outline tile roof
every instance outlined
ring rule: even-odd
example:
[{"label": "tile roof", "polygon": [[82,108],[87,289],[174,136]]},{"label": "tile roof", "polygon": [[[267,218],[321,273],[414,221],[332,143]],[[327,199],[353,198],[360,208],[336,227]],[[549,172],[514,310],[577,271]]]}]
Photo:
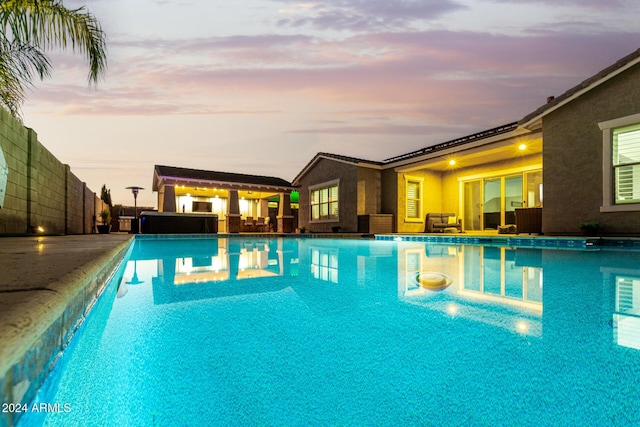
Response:
[{"label": "tile roof", "polygon": [[382,164],[388,164],[399,161],[409,159],[453,147],[473,142],[479,140],[502,134],[514,130],[518,127],[518,122],[513,122],[501,126],[490,129],[445,142],[426,147],[415,151],[384,160]]},{"label": "tile roof", "polygon": [[325,152],[321,152],[316,155],[319,156],[327,157],[355,164],[360,163],[366,163],[374,165],[382,165],[384,162],[375,161],[359,158],[330,153]]},{"label": "tile roof", "polygon": [[169,177],[181,179],[196,180],[218,182],[224,182],[262,186],[281,187],[291,187],[291,183],[280,178],[274,177],[234,173],[193,169],[159,165],[155,165],[155,172],[158,177]]}]

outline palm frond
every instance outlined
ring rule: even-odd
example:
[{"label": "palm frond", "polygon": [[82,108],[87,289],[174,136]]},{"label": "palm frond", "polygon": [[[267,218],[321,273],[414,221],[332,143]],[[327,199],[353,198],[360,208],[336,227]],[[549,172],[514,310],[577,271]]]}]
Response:
[{"label": "palm frond", "polygon": [[39,47],[16,40],[9,40],[4,37],[0,37],[0,103],[9,110],[10,113],[16,117],[20,118],[20,107],[24,101],[26,96],[26,89],[33,85],[33,81],[36,76],[42,79],[49,76],[51,71],[51,65],[46,55],[41,51]]},{"label": "palm frond", "polygon": [[60,0],[1,0],[0,5],[0,30],[4,31],[5,35],[33,46],[39,46],[46,50],[56,47],[64,49],[70,46],[73,51],[78,51],[84,54],[89,63],[90,68],[88,78],[90,83],[97,84],[107,69],[106,50],[106,36],[96,18],[83,7],[75,9],[67,9]]}]

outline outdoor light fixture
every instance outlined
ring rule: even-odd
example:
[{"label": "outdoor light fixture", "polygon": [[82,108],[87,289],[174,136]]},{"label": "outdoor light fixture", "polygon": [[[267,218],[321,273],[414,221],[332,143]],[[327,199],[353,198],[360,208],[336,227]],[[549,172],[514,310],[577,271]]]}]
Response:
[{"label": "outdoor light fixture", "polygon": [[131,189],[132,192],[134,197],[134,221],[136,221],[136,232],[138,233],[140,232],[139,228],[139,224],[137,222],[137,197],[140,190],[144,190],[144,188],[137,186],[128,186],[130,187],[126,187],[126,189]]},{"label": "outdoor light fixture", "polygon": [[520,144],[518,148],[520,148],[518,149],[522,151],[526,150],[527,147],[526,144]]},{"label": "outdoor light fixture", "polygon": [[450,161],[448,162],[450,166],[454,166],[456,164],[456,160],[454,159],[450,159],[452,160],[448,160]]}]

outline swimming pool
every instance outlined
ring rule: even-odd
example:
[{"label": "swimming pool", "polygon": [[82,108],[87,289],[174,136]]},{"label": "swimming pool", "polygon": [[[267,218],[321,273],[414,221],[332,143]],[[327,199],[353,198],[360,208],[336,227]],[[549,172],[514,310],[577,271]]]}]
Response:
[{"label": "swimming pool", "polygon": [[49,413],[27,413],[19,425],[158,425],[635,425],[640,424],[640,252],[632,250],[564,250],[341,239],[249,239],[239,237],[204,239],[137,239],[123,270],[115,276],[43,388],[37,403],[51,404]]}]

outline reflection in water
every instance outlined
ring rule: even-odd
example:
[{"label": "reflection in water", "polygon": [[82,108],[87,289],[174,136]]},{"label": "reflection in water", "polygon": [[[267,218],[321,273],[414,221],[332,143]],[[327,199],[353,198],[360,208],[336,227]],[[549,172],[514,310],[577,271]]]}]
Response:
[{"label": "reflection in water", "polygon": [[[499,247],[430,245],[418,244],[413,245],[405,244],[399,251],[399,296],[408,302],[439,310],[451,317],[461,317],[501,327],[522,334],[538,336],[542,335],[542,290],[543,278],[540,251],[536,250]],[[440,290],[448,297],[445,302],[435,298]]]},{"label": "reflection in water", "polygon": [[136,242],[131,258],[136,276],[138,263],[145,263],[153,285],[154,304],[164,304],[182,301],[266,292],[282,289],[285,284],[268,279],[286,276],[295,276],[297,271],[297,252],[290,241],[286,248],[283,239],[250,240],[237,238],[230,239],[220,238],[219,239],[171,240],[155,242],[141,240]]},{"label": "reflection in water", "polygon": [[311,261],[310,270],[313,278],[334,283],[338,283],[338,250],[329,248],[311,248]]},{"label": "reflection in water", "polygon": [[[573,283],[584,283],[583,275],[591,280],[597,272],[601,272],[603,289],[611,289],[611,304],[599,303],[612,308],[606,316],[612,331],[609,335],[617,345],[640,350],[640,271],[629,268],[629,263],[617,256],[601,257],[587,269],[583,261],[576,261],[587,253],[522,248],[460,245],[441,245],[416,242],[400,242],[397,246],[364,244],[355,248],[325,240],[217,238],[209,240],[137,241],[127,271],[118,288],[117,297],[125,297],[133,284],[151,282],[154,304],[167,304],[183,301],[273,292],[288,288],[306,298],[313,298],[320,311],[347,310],[357,306],[361,291],[369,289],[367,284],[397,280],[397,298],[405,302],[439,312],[451,319],[465,319],[491,325],[527,336],[542,336],[543,310],[545,329],[592,314],[597,304],[589,301],[589,288],[582,285],[564,286],[568,278]],[[331,299],[312,290],[308,284],[337,283],[340,297]],[[543,301],[543,286],[546,279],[553,286]],[[586,305],[572,312],[569,307]]]},{"label": "reflection in water", "polygon": [[616,291],[615,306],[615,313],[613,314],[614,336],[616,343],[619,345],[636,349],[640,349],[640,276],[632,277],[634,276],[615,276]]}]

